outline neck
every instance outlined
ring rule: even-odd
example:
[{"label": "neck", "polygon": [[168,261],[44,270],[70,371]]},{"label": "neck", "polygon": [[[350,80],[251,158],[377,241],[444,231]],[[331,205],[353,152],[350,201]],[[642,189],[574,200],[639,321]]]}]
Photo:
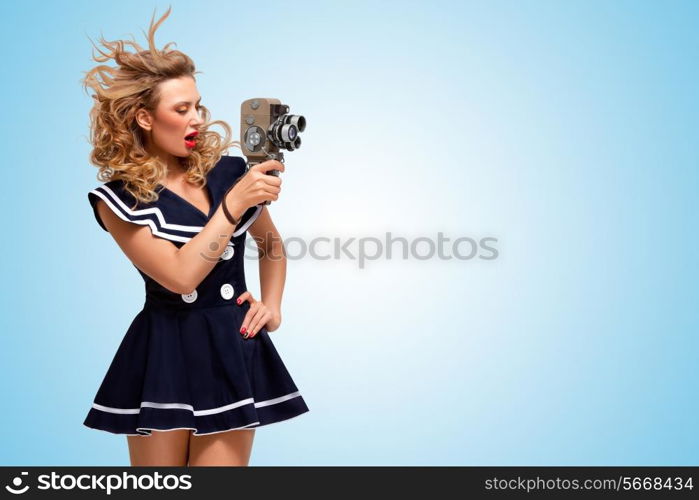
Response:
[{"label": "neck", "polygon": [[151,151],[148,153],[166,166],[167,173],[166,171],[165,178],[166,182],[171,183],[176,182],[183,177],[187,169],[183,167],[179,159],[173,155],[162,151]]}]

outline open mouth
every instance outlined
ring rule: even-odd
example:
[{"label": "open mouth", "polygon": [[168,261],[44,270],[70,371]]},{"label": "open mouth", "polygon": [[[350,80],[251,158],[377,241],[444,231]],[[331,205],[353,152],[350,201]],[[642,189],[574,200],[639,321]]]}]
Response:
[{"label": "open mouth", "polygon": [[196,140],[198,135],[198,131],[188,135],[184,137],[185,144],[187,147],[192,148],[196,146]]}]

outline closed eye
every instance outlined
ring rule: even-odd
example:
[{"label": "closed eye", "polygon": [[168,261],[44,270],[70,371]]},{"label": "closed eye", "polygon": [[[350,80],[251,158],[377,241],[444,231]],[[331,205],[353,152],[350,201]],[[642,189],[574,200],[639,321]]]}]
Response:
[{"label": "closed eye", "polygon": [[[178,110],[176,111],[180,114],[183,114],[187,112],[187,109],[183,109],[185,110]],[[198,105],[195,107],[199,110],[201,110],[202,106],[203,105]]]}]

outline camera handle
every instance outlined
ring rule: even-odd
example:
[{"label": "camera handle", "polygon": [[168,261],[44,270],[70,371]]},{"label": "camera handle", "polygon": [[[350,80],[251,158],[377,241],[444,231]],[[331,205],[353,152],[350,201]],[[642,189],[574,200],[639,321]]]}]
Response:
[{"label": "camera handle", "polygon": [[[267,153],[267,160],[277,160],[284,164],[284,155],[281,153],[279,153],[279,158],[273,153]],[[272,175],[279,178],[279,170],[269,170],[265,173],[268,175]],[[248,162],[245,168],[246,173],[252,166],[262,162],[257,161],[253,163]],[[273,200],[266,200],[261,203],[264,205],[269,205]]]},{"label": "camera handle", "polygon": [[[284,158],[282,152],[275,153],[271,153],[264,149],[263,146],[262,150],[267,156],[267,160],[277,160],[282,163],[284,163]],[[280,170],[274,169],[275,170],[270,170],[265,173],[268,175],[273,175],[279,178]],[[271,200],[265,200],[262,205],[270,205]],[[248,164],[246,171],[253,165],[254,165],[260,162],[257,162],[253,164]]]},{"label": "camera handle", "polygon": [[[267,171],[266,175],[273,175],[279,177],[279,175],[280,171],[275,169],[276,170],[271,170]],[[271,201],[272,200],[266,200],[262,203],[265,205],[270,205]]]}]

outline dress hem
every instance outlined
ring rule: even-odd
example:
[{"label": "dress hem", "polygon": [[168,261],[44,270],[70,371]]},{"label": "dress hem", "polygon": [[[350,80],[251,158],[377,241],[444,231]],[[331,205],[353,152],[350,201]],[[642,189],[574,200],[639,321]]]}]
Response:
[{"label": "dress hem", "polygon": [[[238,415],[238,423],[226,418],[227,421],[215,421],[206,422],[208,416],[197,417],[191,422],[194,426],[186,425],[186,421],[191,419],[194,412],[182,408],[156,409],[142,407],[146,412],[140,426],[138,420],[140,414],[128,413],[118,413],[104,412],[93,406],[82,424],[88,428],[116,434],[135,436],[151,436],[153,431],[193,430],[195,436],[212,434],[234,430],[247,430],[292,419],[310,411],[301,395],[294,397],[272,405],[262,406],[251,412],[248,405],[229,410],[223,413]],[[159,426],[155,420],[160,420],[170,423]],[[230,424],[225,428],[217,428],[217,424]],[[249,411],[241,412],[246,406]],[[189,413],[190,417],[186,417],[183,413]],[[200,418],[206,420],[199,422]],[[130,432],[135,428],[136,432]]]}]

